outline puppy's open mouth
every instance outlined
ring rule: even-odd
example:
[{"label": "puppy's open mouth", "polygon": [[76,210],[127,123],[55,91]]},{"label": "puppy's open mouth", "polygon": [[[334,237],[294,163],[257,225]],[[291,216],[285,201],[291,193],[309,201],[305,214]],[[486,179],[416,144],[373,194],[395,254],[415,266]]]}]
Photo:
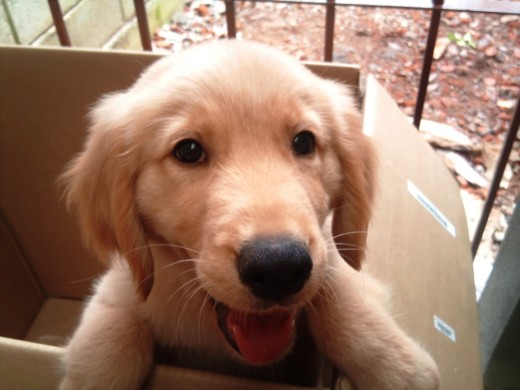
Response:
[{"label": "puppy's open mouth", "polygon": [[238,312],[221,303],[217,302],[215,306],[219,326],[229,344],[239,352],[249,363],[256,364],[266,364],[277,360],[282,357],[291,344],[294,334],[295,316],[289,311],[278,311],[262,313],[250,313]]}]

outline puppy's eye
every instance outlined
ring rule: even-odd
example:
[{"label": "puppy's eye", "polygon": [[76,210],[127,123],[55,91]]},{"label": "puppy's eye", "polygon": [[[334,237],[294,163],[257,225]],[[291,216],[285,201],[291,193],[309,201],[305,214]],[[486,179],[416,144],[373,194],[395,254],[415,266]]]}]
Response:
[{"label": "puppy's eye", "polygon": [[313,133],[307,130],[304,130],[297,134],[294,138],[292,143],[292,147],[294,151],[297,155],[307,155],[313,153],[315,149],[315,137]]},{"label": "puppy's eye", "polygon": [[199,142],[192,139],[183,140],[176,144],[173,150],[173,155],[180,161],[184,163],[192,164],[204,161],[206,156],[204,150],[202,146]]}]

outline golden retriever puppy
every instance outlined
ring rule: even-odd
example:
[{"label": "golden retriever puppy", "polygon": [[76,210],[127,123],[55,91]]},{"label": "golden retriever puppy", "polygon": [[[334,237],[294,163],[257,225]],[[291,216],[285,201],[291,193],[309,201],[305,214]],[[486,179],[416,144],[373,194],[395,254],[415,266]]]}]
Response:
[{"label": "golden retriever puppy", "polygon": [[89,136],[84,150],[70,165],[62,177],[68,204],[74,211],[88,245],[107,266],[109,271],[101,278],[67,349],[62,389],[138,388],[145,380],[154,359],[154,344],[170,348],[180,357],[208,367],[225,364],[228,368],[267,366],[284,359],[291,352],[299,326],[304,322],[320,352],[345,374],[357,389],[437,389],[438,377],[435,361],[400,329],[384,308],[384,297],[378,284],[360,272],[374,191],[374,154],[368,139],[360,131],[360,116],[346,87],[317,77],[294,59],[271,48],[250,42],[223,41],[197,47],[165,58],[152,65],[130,89],[104,97],[92,112]]}]

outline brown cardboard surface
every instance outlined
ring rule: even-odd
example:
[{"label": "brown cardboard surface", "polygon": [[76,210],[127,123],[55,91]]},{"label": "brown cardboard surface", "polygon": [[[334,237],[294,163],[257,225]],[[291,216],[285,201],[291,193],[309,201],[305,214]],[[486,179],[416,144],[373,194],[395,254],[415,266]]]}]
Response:
[{"label": "brown cardboard surface", "polygon": [[[91,279],[100,270],[82,247],[76,227],[59,202],[55,181],[67,161],[81,148],[86,110],[104,82],[95,79],[97,72],[89,72],[93,65],[67,57],[61,61],[43,50],[25,50],[21,48],[2,49],[0,56],[0,91],[1,95],[0,116],[0,206],[6,222],[17,239],[33,270],[38,276],[46,294],[50,296],[81,297],[88,291]],[[108,77],[105,83],[113,87],[120,86],[110,81],[114,77]]]},{"label": "brown cardboard surface", "polygon": [[24,337],[25,340],[37,343],[62,347],[73,333],[79,323],[80,318],[85,305],[83,301],[55,298],[50,298],[46,300],[34,321]]},{"label": "brown cardboard surface", "polygon": [[0,319],[0,335],[3,336],[17,338],[23,338],[40,308],[44,300],[44,295],[39,286],[37,281],[33,276],[23,255],[22,251],[13,235],[9,230],[0,212]]},{"label": "brown cardboard surface", "polygon": [[277,384],[231,377],[223,375],[180,368],[174,368],[157,364],[154,368],[149,379],[144,387],[145,389],[162,390],[168,390],[172,388],[172,384],[175,383],[175,390],[205,389],[226,390],[262,390],[266,389],[273,390],[299,390],[310,389],[307,387]]},{"label": "brown cardboard surface", "polygon": [[63,349],[57,347],[34,343],[8,338],[0,337],[0,388],[13,390],[18,389],[26,389],[53,390],[58,388],[60,378],[59,361],[63,353]]},{"label": "brown cardboard surface", "polygon": [[[25,262],[15,273],[25,281],[36,279],[47,297],[83,298],[89,290],[92,281],[103,268],[83,249],[77,228],[59,201],[55,180],[65,165],[81,148],[85,133],[85,116],[89,108],[101,94],[127,87],[136,79],[141,70],[158,57],[142,53],[94,52],[72,50],[11,47],[0,49],[0,212],[23,255],[21,259],[10,251],[3,251],[1,262],[14,261]],[[456,183],[431,149],[408,122],[392,100],[374,80],[369,77],[364,110],[364,130],[372,136],[380,153],[380,190],[374,218],[370,228],[367,267],[393,289],[397,321],[430,351],[440,366],[443,389],[482,388],[480,369],[476,309],[469,245],[464,214]],[[29,314],[37,318],[27,336],[31,340],[45,341],[45,336],[63,337],[72,326],[56,327],[53,313],[72,314],[66,322],[71,325],[78,313],[78,304],[50,298],[36,317],[42,297]],[[211,374],[160,367],[152,376],[151,386],[159,388],[180,375],[182,383],[214,383]],[[359,74],[356,68],[326,64],[309,64],[310,68],[320,75],[349,83],[358,83]],[[434,315],[455,331],[455,342],[434,327]],[[23,314],[14,305],[0,308],[0,316],[14,321]],[[455,237],[441,224],[437,209],[455,228]],[[17,349],[30,348],[20,355],[30,361],[33,357],[29,344],[16,344]],[[0,273],[0,283],[12,282],[15,272]],[[409,182],[422,193],[417,201],[409,191]],[[24,302],[28,299],[23,291],[17,291],[15,299]],[[21,364],[17,369],[20,376],[24,368]],[[425,197],[435,206],[429,207]]]},{"label": "brown cardboard surface", "polygon": [[[391,98],[373,78],[369,76],[364,110],[365,132],[371,134],[377,147],[380,160],[379,192],[373,219],[369,230],[366,266],[377,276],[392,288],[396,319],[407,332],[427,347],[438,364],[441,372],[441,389],[482,389],[479,358],[480,354],[475,292],[472,274],[472,260],[465,216],[457,184],[435,153],[399,111]],[[455,236],[443,225],[427,207],[413,196],[409,190],[410,182],[414,184],[431,203],[455,228]],[[434,315],[452,327],[455,333],[455,342],[434,327]]]},{"label": "brown cardboard surface", "polygon": [[[57,347],[30,342],[0,337],[0,384],[0,388],[9,390],[22,389],[54,390],[58,388],[60,377],[60,360],[63,356],[63,349]],[[176,390],[208,389],[219,390],[300,390],[309,389],[303,387],[260,382],[182,368],[156,365],[143,388],[153,390],[171,389],[174,382]]]}]

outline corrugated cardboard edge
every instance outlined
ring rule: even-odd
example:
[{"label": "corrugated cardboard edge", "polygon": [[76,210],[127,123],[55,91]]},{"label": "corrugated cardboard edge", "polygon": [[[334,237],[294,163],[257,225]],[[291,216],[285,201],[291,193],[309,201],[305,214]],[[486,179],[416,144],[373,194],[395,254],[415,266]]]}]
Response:
[{"label": "corrugated cardboard edge", "polygon": [[[0,337],[0,367],[1,389],[27,389],[52,390],[57,389],[61,378],[61,363],[64,353],[63,348],[7,338]],[[209,389],[222,390],[303,390],[309,388],[255,381],[188,369],[168,366],[155,365],[144,387],[146,389],[162,390],[171,389],[174,383],[176,390]]]}]

